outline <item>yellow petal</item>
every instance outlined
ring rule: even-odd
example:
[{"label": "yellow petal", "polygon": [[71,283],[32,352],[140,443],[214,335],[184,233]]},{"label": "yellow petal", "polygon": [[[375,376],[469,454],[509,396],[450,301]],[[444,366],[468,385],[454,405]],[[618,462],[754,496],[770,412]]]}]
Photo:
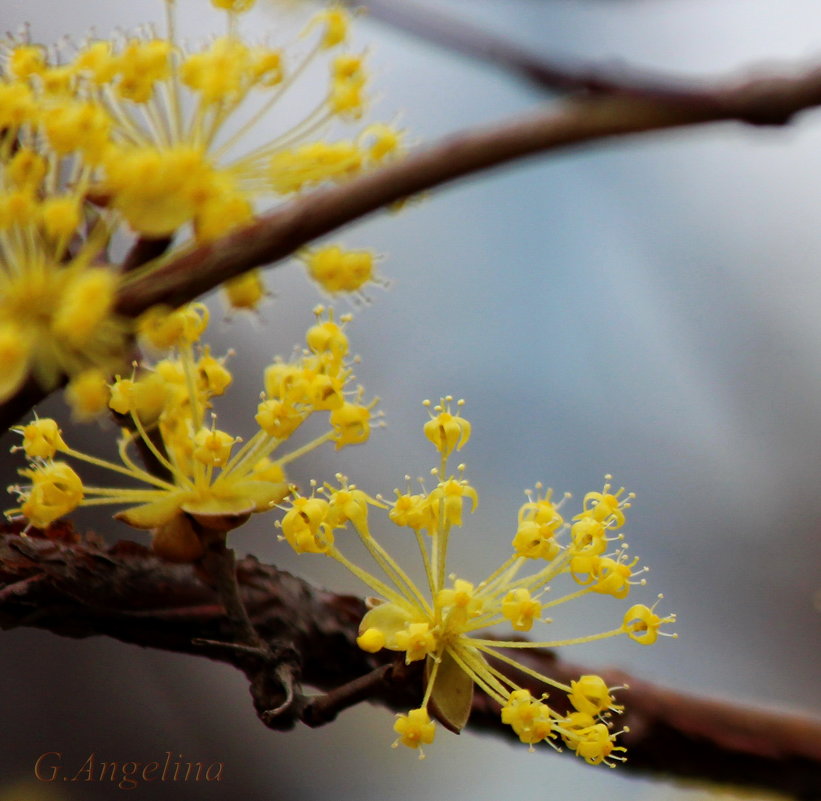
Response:
[{"label": "yellow petal", "polygon": [[255,480],[246,480],[232,485],[232,490],[236,495],[253,502],[255,505],[253,511],[258,512],[268,511],[274,506],[282,501],[289,493],[289,482],[274,482]]},{"label": "yellow petal", "polygon": [[171,521],[180,511],[182,502],[184,498],[182,493],[171,493],[156,501],[127,509],[117,513],[114,517],[135,528],[142,529],[152,529],[157,528]]}]

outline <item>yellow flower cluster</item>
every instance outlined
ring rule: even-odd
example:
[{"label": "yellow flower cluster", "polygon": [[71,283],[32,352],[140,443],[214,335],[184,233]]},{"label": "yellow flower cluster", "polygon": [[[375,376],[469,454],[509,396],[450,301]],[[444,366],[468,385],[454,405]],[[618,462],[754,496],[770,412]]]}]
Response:
[{"label": "yellow flower cluster", "polygon": [[[110,375],[121,367],[128,328],[113,312],[116,292],[124,279],[103,262],[110,237],[119,227],[148,238],[170,237],[189,228],[198,242],[210,242],[252,219],[259,198],[290,195],[324,183],[343,181],[399,154],[400,132],[382,123],[363,127],[351,138],[328,142],[324,136],[336,122],[355,123],[366,107],[367,70],[362,55],[343,51],[348,35],[349,16],[337,6],[316,14],[292,48],[247,42],[239,33],[239,16],[253,4],[247,1],[213,3],[225,12],[226,33],[192,49],[177,40],[174,0],[167,0],[167,32],[163,37],[153,27],[107,39],[91,37],[70,52],[68,44],[55,49],[26,41],[8,40],[0,46],[0,402],[14,394],[31,374],[44,389],[52,389],[64,375],[80,378],[82,397],[92,368]],[[243,145],[283,97],[299,95],[301,78],[316,59],[327,59],[328,85],[300,116],[256,145]],[[329,292],[354,291],[373,278],[372,253],[340,250],[336,258],[323,258],[310,275]],[[254,308],[265,294],[258,274],[228,288],[228,299],[240,308]]]},{"label": "yellow flower cluster", "polygon": [[330,143],[319,137],[336,120],[358,120],[366,105],[367,73],[362,55],[343,53],[330,59],[328,91],[301,118],[264,143],[240,153],[242,141],[287,93],[293,91],[311,61],[344,45],[348,35],[348,17],[340,7],[317,13],[303,35],[315,39],[305,54],[292,57],[286,50],[263,44],[248,44],[238,33],[237,16],[250,7],[250,3],[215,4],[227,11],[227,33],[193,50],[181,45],[175,38],[174,2],[166,0],[169,21],[166,37],[147,31],[123,37],[88,40],[67,63],[51,63],[43,47],[25,43],[9,49],[1,97],[13,100],[4,111],[8,121],[37,119],[52,150],[60,154],[75,154],[93,171],[95,199],[119,211],[134,231],[152,237],[169,236],[189,222],[201,242],[211,240],[252,217],[255,197],[266,193],[289,194],[311,185],[345,179],[399,152],[399,132],[385,124],[366,127],[357,139]]},{"label": "yellow flower cluster", "polygon": [[[55,387],[64,374],[77,379],[96,367],[112,371],[120,366],[126,332],[125,324],[112,313],[119,278],[102,260],[111,230],[104,214],[92,219],[83,209],[93,170],[74,159],[69,141],[55,133],[54,110],[39,97],[26,78],[5,77],[0,80],[0,403],[15,393],[30,375],[46,390]],[[15,51],[8,68],[24,74],[35,67],[22,57],[34,58],[29,48]],[[78,109],[71,125],[82,128],[88,121]]]},{"label": "yellow flower cluster", "polygon": [[[128,507],[115,516],[134,527],[153,531],[155,549],[168,558],[187,562],[200,556],[203,531],[225,532],[243,524],[250,514],[269,511],[290,492],[284,470],[286,464],[328,441],[338,448],[367,441],[373,404],[361,404],[362,389],[347,389],[353,377],[350,367],[348,338],[331,313],[318,306],[316,323],[306,333],[307,348],[289,361],[277,359],[265,370],[263,391],[256,416],[259,429],[246,443],[217,427],[211,401],[224,393],[233,379],[223,360],[213,357],[207,346],[195,347],[207,326],[207,310],[200,304],[173,312],[151,311],[141,321],[141,332],[149,344],[169,352],[153,365],[145,364],[130,378],[118,378],[111,388],[109,406],[124,421],[119,446],[120,465],[87,455],[66,444],[54,419],[38,419],[17,429],[24,439],[21,446],[32,464],[21,473],[30,483],[14,488],[22,502],[7,514],[22,515],[34,526],[42,528],[80,506],[112,504]],[[87,485],[67,462],[54,458],[59,455],[101,467],[135,480],[142,488],[107,488]],[[274,455],[311,416],[320,412],[328,412],[329,429],[287,454]],[[152,469],[139,467],[131,454],[133,445]]]},{"label": "yellow flower cluster", "polygon": [[[387,649],[403,654],[407,663],[425,660],[426,687],[421,705],[396,720],[397,744],[420,748],[434,740],[434,717],[452,731],[460,731],[469,718],[475,686],[500,704],[502,721],[526,744],[562,742],[588,763],[613,765],[619,751],[609,718],[620,709],[602,678],[588,674],[566,685],[513,659],[507,651],[519,648],[552,648],[624,635],[641,644],[652,644],[675,616],[660,617],[654,608],[639,604],[631,606],[614,629],[575,638],[533,642],[487,638],[479,633],[500,624],[527,633],[538,623],[551,623],[544,613],[563,603],[593,593],[624,599],[640,580],[635,560],[628,562],[621,529],[633,496],[611,488],[609,475],[602,490],[586,493],[581,510],[568,521],[562,512],[569,495],[554,503],[551,492],[538,485],[519,509],[511,556],[478,585],[458,577],[446,568],[450,533],[462,524],[464,502],[476,509],[479,494],[465,478],[462,464],[454,475],[448,472],[448,459],[468,442],[472,428],[448,396],[432,409],[423,431],[440,454],[440,465],[432,471],[437,484],[430,490],[396,492],[393,501],[369,496],[338,474],[338,486],[326,484],[308,496],[294,495],[280,525],[283,537],[298,553],[322,553],[341,563],[377,594],[360,624],[358,645],[368,653]],[[369,507],[381,508],[395,525],[414,532],[427,579],[426,591],[420,588],[372,535],[368,519]],[[385,578],[373,574],[343,555],[336,534],[350,523]],[[560,712],[547,703],[547,690],[536,697],[513,678],[519,671],[529,683],[564,695],[570,712]],[[557,597],[550,595],[554,581],[566,576],[576,587]]]}]

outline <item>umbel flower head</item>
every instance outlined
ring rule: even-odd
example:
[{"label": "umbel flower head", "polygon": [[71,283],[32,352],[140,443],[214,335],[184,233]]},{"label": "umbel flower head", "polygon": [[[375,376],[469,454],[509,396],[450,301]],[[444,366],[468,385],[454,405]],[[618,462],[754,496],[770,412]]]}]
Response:
[{"label": "umbel flower head", "polygon": [[[327,182],[340,182],[398,155],[401,134],[388,125],[358,123],[367,105],[365,56],[345,49],[350,21],[342,8],[333,6],[315,15],[288,48],[248,40],[240,34],[239,17],[254,4],[246,0],[216,0],[213,4],[226,19],[226,33],[197,46],[183,45],[176,36],[175,0],[166,0],[166,32],[148,26],[136,32],[48,48],[23,37],[0,41],[0,403],[16,393],[30,375],[48,391],[66,375],[80,384],[68,397],[87,398],[90,384],[121,369],[129,328],[113,313],[116,292],[136,275],[120,276],[105,262],[109,238],[126,229],[140,237],[166,239],[189,229],[198,241],[211,241],[252,219],[261,198],[283,198]],[[330,293],[356,291],[373,278],[373,254],[330,246],[306,257],[312,278]],[[287,97],[311,97],[303,78],[313,62],[327,61],[328,83],[295,119],[275,115],[274,106]],[[253,309],[265,295],[258,272],[234,280],[226,291],[231,305]],[[329,130],[339,125],[356,127],[348,138],[328,139]],[[259,144],[247,144],[251,134],[263,128],[272,132]],[[91,415],[87,403],[74,404],[79,417]]]},{"label": "umbel flower head", "polygon": [[[37,129],[54,152],[74,154],[94,181],[90,191],[97,203],[117,211],[134,232],[149,237],[167,237],[190,224],[198,241],[209,241],[252,219],[258,197],[288,196],[323,183],[343,181],[398,154],[401,134],[388,124],[358,124],[366,108],[368,75],[363,54],[346,50],[350,18],[339,5],[315,14],[296,41],[288,46],[274,46],[265,41],[249,41],[241,32],[240,18],[254,3],[217,0],[211,3],[225,15],[225,33],[197,46],[179,41],[174,0],[166,0],[166,30],[162,34],[153,26],[107,39],[91,37],[74,50],[53,58],[42,45],[13,41],[6,46],[3,90],[21,107],[17,116],[34,115]],[[327,61],[328,76],[325,90],[286,123],[273,109],[285,99],[311,96],[308,80],[301,80],[316,60]],[[339,124],[356,127],[352,137],[327,139],[328,131]],[[260,144],[258,131],[263,127],[272,132]]]},{"label": "umbel flower head", "polygon": [[[46,111],[26,80],[0,76],[0,403],[13,395],[30,375],[47,391],[55,387],[64,374],[74,379],[91,369],[115,370],[122,366],[127,327],[112,311],[119,277],[103,260],[112,228],[111,214],[90,213],[85,197],[91,178],[91,169],[74,158],[67,142],[52,143],[46,135]],[[10,68],[24,70],[19,58]],[[80,126],[85,122],[76,118],[73,125]]]},{"label": "umbel flower head", "polygon": [[[361,404],[362,389],[348,389],[353,377],[348,356],[349,344],[342,326],[320,307],[316,310],[317,322],[306,332],[307,347],[288,362],[277,358],[265,371],[263,391],[255,419],[259,429],[246,443],[218,427],[216,415],[210,412],[213,398],[223,394],[233,379],[223,360],[212,356],[207,346],[196,346],[207,324],[207,311],[200,303],[174,312],[151,311],[141,322],[143,337],[168,354],[154,364],[145,363],[131,378],[118,378],[111,388],[110,407],[124,422],[119,442],[120,463],[109,462],[73,449],[64,441],[56,421],[40,418],[16,429],[23,436],[22,448],[30,460],[30,466],[20,472],[30,483],[13,488],[22,503],[8,515],[22,515],[34,526],[43,528],[79,506],[110,504],[127,507],[115,516],[134,527],[153,530],[154,548],[167,558],[189,561],[201,555],[201,531],[224,532],[243,524],[250,514],[269,511],[290,492],[284,469],[288,463],[328,441],[338,448],[367,441],[373,404]],[[63,457],[108,469],[131,479],[139,486],[124,488],[89,486]],[[312,414],[328,413],[329,429],[287,453],[278,452]],[[137,447],[151,469],[137,465],[132,450]]]},{"label": "umbel flower head", "polygon": [[[641,580],[636,558],[629,561],[621,532],[633,495],[612,488],[609,475],[601,490],[586,493],[580,510],[568,520],[565,507],[569,494],[555,502],[551,491],[538,484],[518,511],[510,557],[477,584],[449,572],[447,562],[451,534],[463,524],[464,506],[476,509],[479,495],[465,477],[463,464],[452,474],[448,467],[451,456],[465,445],[472,434],[470,425],[448,396],[432,409],[423,431],[441,456],[432,473],[436,485],[430,491],[396,490],[392,501],[371,497],[338,474],[337,485],[326,484],[308,496],[294,495],[280,525],[283,537],[298,553],[322,553],[341,563],[377,594],[360,624],[358,646],[371,653],[386,649],[402,654],[406,663],[424,661],[425,689],[420,706],[397,718],[395,743],[419,749],[433,741],[436,719],[452,731],[461,731],[469,718],[475,687],[501,706],[501,718],[530,749],[541,740],[557,748],[561,742],[590,764],[613,764],[625,749],[617,744],[610,717],[622,709],[601,677],[588,674],[566,685],[512,658],[510,649],[554,648],[624,635],[641,644],[653,644],[673,615],[663,617],[641,603],[630,607],[616,626],[598,633],[553,640],[492,639],[480,633],[499,625],[523,633],[552,621],[544,615],[557,606],[590,593],[624,599]],[[369,508],[385,511],[390,522],[416,537],[427,582],[422,589],[372,535]],[[343,554],[340,532],[351,525],[382,575],[373,574]],[[555,693],[566,698],[558,707],[572,712],[559,711],[547,701]],[[554,594],[552,584],[566,578],[571,588]],[[531,687],[540,683],[544,691],[533,695],[519,676]]]}]

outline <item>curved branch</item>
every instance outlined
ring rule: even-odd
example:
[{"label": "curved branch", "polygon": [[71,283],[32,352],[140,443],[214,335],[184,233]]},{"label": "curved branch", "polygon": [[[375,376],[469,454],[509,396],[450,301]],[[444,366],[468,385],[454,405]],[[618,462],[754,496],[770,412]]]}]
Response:
[{"label": "curved branch", "polygon": [[[613,138],[722,121],[733,121],[760,126],[786,125],[801,111],[821,105],[821,66],[794,77],[767,77],[710,89],[613,85],[610,91],[567,99],[546,110],[482,129],[449,136],[392,164],[342,184],[306,194],[213,243],[190,248],[144,274],[125,280],[116,309],[125,316],[134,317],[156,304],[180,305],[202,295],[229,279],[254,268],[269,265],[287,257],[306,244],[375,211],[423,191],[519,159]],[[28,386],[0,406],[0,424],[4,430],[49,393],[41,388]]]},{"label": "curved branch", "polygon": [[[218,601],[215,591],[199,579],[195,567],[169,564],[139,545],[121,542],[109,549],[79,537],[67,524],[50,530],[48,538],[0,534],[0,627],[33,626],[74,638],[103,635],[143,646],[198,655],[231,664],[250,675],[242,649],[228,647],[235,630]],[[629,684],[630,690],[619,691],[619,701],[628,708],[621,721],[631,729],[621,737],[630,758],[620,770],[700,779],[776,790],[807,801],[821,797],[821,722],[686,695],[613,671],[570,665],[546,650],[527,655],[537,669],[566,683],[584,673],[599,672],[610,686]],[[364,605],[360,599],[322,591],[293,576],[248,557],[238,564],[239,585],[252,622],[274,651],[286,649],[303,682],[329,692],[314,704],[293,704],[304,722],[315,726],[333,719],[338,711],[366,699],[400,710],[418,704],[421,689],[420,671],[399,669],[385,662],[383,654],[367,655],[354,644]],[[468,727],[496,736],[511,737],[511,729],[501,724],[498,706],[478,692]],[[250,687],[263,722],[259,697],[268,691],[257,674]],[[285,728],[297,721],[276,721],[276,728]],[[269,682],[280,689],[280,679]]]},{"label": "curved branch", "polygon": [[711,90],[656,89],[572,98],[540,112],[475,131],[462,132],[386,166],[340,185],[312,192],[260,217],[257,221],[213,243],[197,246],[124,286],[117,309],[127,316],[135,316],[156,303],[181,304],[248,270],[281,260],[311,241],[386,206],[423,191],[518,159],[612,138],[721,121],[735,121],[755,125],[785,125],[799,112],[821,104],[821,67],[799,76],[760,79]]},{"label": "curved branch", "polygon": [[[364,5],[358,0],[344,0],[352,8],[363,9],[366,14],[397,29],[439,46],[447,51],[460,53],[476,60],[492,64],[524,79],[542,90],[561,92],[589,92],[593,93],[623,91],[629,86],[624,78],[614,78],[612,67],[606,70],[572,65],[549,59],[504,37],[497,35],[482,27],[428,5],[402,0],[369,0]],[[649,82],[643,78],[640,83],[647,88],[661,85],[662,79]]]}]

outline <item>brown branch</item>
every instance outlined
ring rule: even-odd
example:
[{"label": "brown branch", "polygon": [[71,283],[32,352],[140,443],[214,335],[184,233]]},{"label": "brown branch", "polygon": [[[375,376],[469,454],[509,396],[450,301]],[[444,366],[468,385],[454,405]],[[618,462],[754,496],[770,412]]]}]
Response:
[{"label": "brown branch", "polygon": [[626,92],[569,99],[545,111],[478,130],[456,134],[399,161],[338,186],[319,190],[301,197],[216,242],[193,248],[124,287],[119,303],[119,312],[133,317],[156,303],[180,304],[209,291],[226,280],[253,268],[281,260],[311,241],[394,202],[467,175],[530,156],[612,138],[721,121],[735,121],[755,125],[785,125],[799,112],[821,104],[821,67],[799,76],[754,80],[714,89],[654,91],[651,95]]},{"label": "brown branch", "polygon": [[643,92],[661,90],[671,85],[669,79],[659,78],[650,80],[645,76],[636,80],[628,80],[626,74],[615,78],[612,66],[605,70],[551,60],[508,39],[431,6],[404,0],[369,0],[365,4],[354,0],[345,0],[347,5],[364,10],[368,15],[397,29],[439,46],[450,52],[456,52],[482,62],[488,63],[510,72],[542,90],[565,92],[609,93],[627,91],[634,93],[640,86]]},{"label": "brown branch", "polygon": [[[192,248],[169,259],[164,265],[125,283],[120,295],[117,311],[132,318],[158,302],[177,306],[197,297],[247,270],[280,261],[315,239],[400,200],[445,183],[522,158],[619,137],[721,121],[734,121],[754,125],[787,125],[798,112],[821,105],[821,68],[817,67],[795,77],[768,77],[711,88],[652,87],[596,80],[603,93],[572,98],[528,117],[513,119],[488,128],[456,134],[388,166],[341,185],[311,192],[259,218],[253,223],[213,243]],[[15,395],[0,405],[0,429],[4,430],[49,393],[30,381]],[[132,255],[136,263],[147,255],[142,247]]]},{"label": "brown branch", "polygon": [[[198,655],[233,665],[248,673],[246,657],[240,648],[224,648],[236,632],[213,589],[198,579],[194,567],[167,563],[140,546],[124,542],[107,549],[63,526],[52,530],[50,539],[0,534],[0,627],[32,626],[76,638],[103,635],[143,646]],[[609,685],[630,685],[617,695],[627,710],[618,723],[631,729],[621,737],[630,757],[620,771],[692,778],[781,791],[807,801],[821,797],[821,721],[782,715],[678,693],[617,672],[567,664],[550,652],[540,651],[529,655],[535,668],[566,683],[584,673],[601,673]],[[302,699],[289,707],[293,717],[274,721],[282,729],[300,719],[312,726],[329,721],[341,710],[366,698],[394,709],[406,709],[419,703],[421,671],[388,665],[381,654],[367,655],[354,644],[364,605],[360,599],[332,594],[249,557],[237,564],[242,598],[255,628],[275,652],[289,645],[284,663],[294,671],[291,677],[328,693],[311,703]],[[511,730],[501,724],[497,706],[478,692],[468,728],[496,736],[511,737]],[[254,677],[251,689],[259,715],[267,725],[275,725],[264,717],[264,683],[282,694],[282,676]]]},{"label": "brown branch", "polygon": [[172,237],[139,237],[132,245],[125,257],[121,265],[121,269],[124,274],[132,271],[152,260],[160,257],[165,253],[172,243]]}]

